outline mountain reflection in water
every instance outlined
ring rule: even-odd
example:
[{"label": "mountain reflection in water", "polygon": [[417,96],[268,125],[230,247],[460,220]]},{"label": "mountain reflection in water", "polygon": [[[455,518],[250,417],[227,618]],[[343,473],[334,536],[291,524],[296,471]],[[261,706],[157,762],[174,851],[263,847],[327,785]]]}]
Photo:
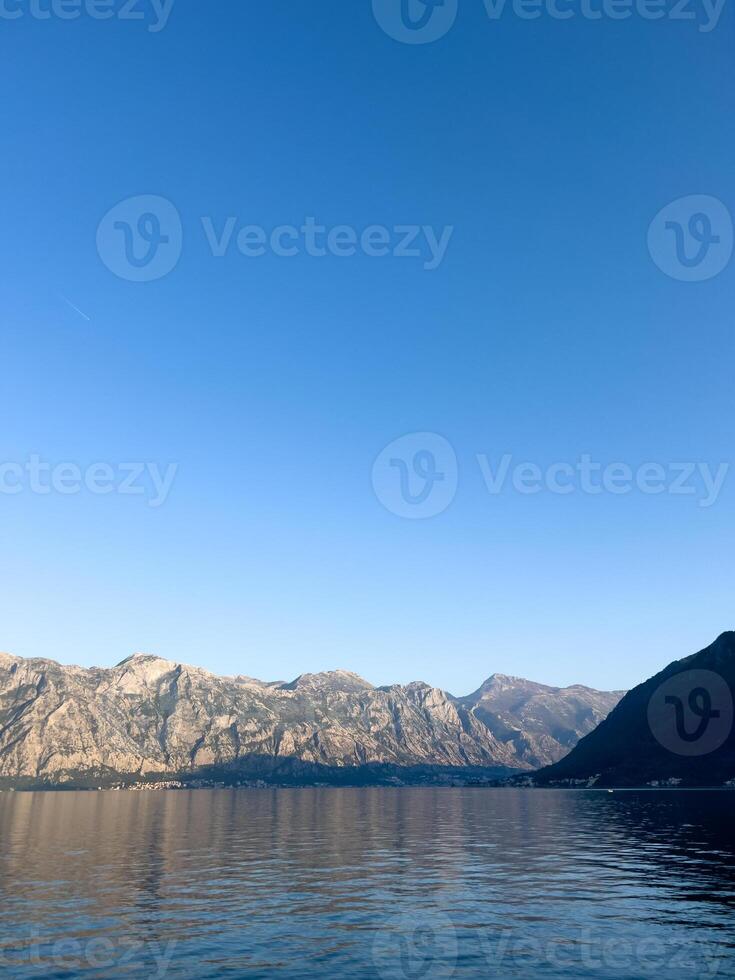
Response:
[{"label": "mountain reflection in water", "polygon": [[0,936],[0,970],[4,977],[110,978],[341,977],[410,980],[439,977],[735,977],[735,794],[727,792],[619,792],[410,788],[323,789],[158,792],[0,793],[2,932]]}]

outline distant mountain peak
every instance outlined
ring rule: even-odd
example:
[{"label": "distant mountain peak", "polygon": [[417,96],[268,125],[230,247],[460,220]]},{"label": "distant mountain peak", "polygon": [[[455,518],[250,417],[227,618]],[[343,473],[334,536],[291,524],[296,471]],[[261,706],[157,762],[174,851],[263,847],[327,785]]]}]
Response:
[{"label": "distant mountain peak", "polygon": [[143,669],[159,667],[163,669],[173,670],[178,666],[182,666],[179,662],[166,659],[156,655],[144,653],[136,653],[117,664],[117,668],[124,667],[132,669]]},{"label": "distant mountain peak", "polygon": [[116,665],[117,667],[139,663],[157,662],[164,663],[176,663],[173,661],[167,660],[155,654],[143,652],[136,652],[121,661]]},{"label": "distant mountain peak", "polygon": [[279,689],[284,691],[305,689],[310,690],[325,690],[350,692],[374,690],[374,686],[356,673],[342,669],[313,673],[303,673],[290,682],[280,684]]},{"label": "distant mountain peak", "polygon": [[493,673],[482,683],[480,687],[462,700],[469,701],[476,701],[483,697],[500,693],[504,691],[556,691],[561,689],[551,687],[516,676],[499,673]]},{"label": "distant mountain peak", "polygon": [[114,670],[120,681],[112,681],[128,688],[131,684],[134,689],[138,687],[154,684],[164,677],[182,669],[180,664],[154,655],[137,653],[119,663]]},{"label": "distant mountain peak", "polygon": [[515,683],[519,682],[524,683],[528,683],[526,679],[513,675],[508,675],[503,673],[495,672],[489,676],[485,682],[485,684],[500,684]]}]

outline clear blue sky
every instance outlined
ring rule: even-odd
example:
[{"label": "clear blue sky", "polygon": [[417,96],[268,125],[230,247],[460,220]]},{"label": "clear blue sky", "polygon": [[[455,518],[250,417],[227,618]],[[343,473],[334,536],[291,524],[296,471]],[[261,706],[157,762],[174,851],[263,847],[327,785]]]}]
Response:
[{"label": "clear blue sky", "polygon": [[[726,9],[716,30],[704,34],[691,22],[488,19],[481,3],[462,1],[453,30],[433,44],[405,45],[381,32],[366,0],[196,3],[178,0],[164,30],[152,34],[139,22],[0,20],[3,119],[0,460],[69,462],[176,461],[179,473],[165,505],[154,509],[139,495],[0,495],[2,548],[0,650],[106,666],[140,649],[225,672],[288,679],[303,671],[345,667],[377,683],[420,679],[465,694],[495,670],[552,682],[626,687],[733,627],[732,545],[735,472],[712,508],[688,496],[486,493],[475,454],[534,461],[543,467],[589,454],[603,462],[727,461],[733,456],[734,263],[708,282],[686,283],[665,276],[649,257],[646,236],[652,217],[672,200],[691,194],[713,194],[735,214],[735,17]],[[453,225],[452,240],[439,269],[405,258],[210,255],[199,219],[211,215],[218,229],[230,215],[268,229],[313,215],[324,225]],[[176,206],[185,229],[182,259],[165,278],[140,284],[115,277],[96,252],[97,223],[119,200],[142,194],[162,195]],[[450,508],[429,520],[405,520],[386,511],[372,491],[372,462],[390,441],[413,431],[442,434],[459,460],[459,488]]]}]

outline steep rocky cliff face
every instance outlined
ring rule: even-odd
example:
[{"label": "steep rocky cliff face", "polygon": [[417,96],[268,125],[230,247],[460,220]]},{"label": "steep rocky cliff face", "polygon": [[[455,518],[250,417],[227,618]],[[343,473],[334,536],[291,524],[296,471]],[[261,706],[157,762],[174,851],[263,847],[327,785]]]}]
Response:
[{"label": "steep rocky cliff face", "polygon": [[519,767],[534,768],[554,762],[565,756],[583,737],[591,732],[609,713],[624,695],[624,691],[603,692],[579,685],[562,688],[551,687],[518,678],[495,673],[477,691],[465,698],[458,699],[459,704],[469,709],[492,733],[495,738],[511,749]]},{"label": "steep rocky cliff face", "polygon": [[357,675],[343,671],[304,675],[289,683],[267,683],[243,676],[220,677],[198,668],[139,654],[110,669],[64,666],[46,659],[26,660],[2,653],[0,657],[0,784],[5,785],[51,784],[178,777],[221,770],[240,771],[246,776],[263,768],[263,760],[298,760],[299,764],[337,769],[371,766],[532,769],[560,758],[582,735],[596,725],[620,698],[618,693],[602,693],[583,688],[553,689],[510,678],[492,677],[475,695],[459,699],[420,682],[377,689]]}]

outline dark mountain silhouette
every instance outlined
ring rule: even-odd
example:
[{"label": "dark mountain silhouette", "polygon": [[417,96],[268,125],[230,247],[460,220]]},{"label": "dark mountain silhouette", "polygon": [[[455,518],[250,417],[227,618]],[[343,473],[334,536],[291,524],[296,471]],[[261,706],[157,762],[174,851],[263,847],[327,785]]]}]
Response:
[{"label": "dark mountain silhouette", "polygon": [[649,786],[720,787],[728,784],[735,785],[735,726],[733,722],[733,702],[735,691],[735,632],[726,632],[705,650],[672,664],[628,693],[611,713],[562,760],[535,773],[527,781],[538,786],[591,785],[603,787]]}]

